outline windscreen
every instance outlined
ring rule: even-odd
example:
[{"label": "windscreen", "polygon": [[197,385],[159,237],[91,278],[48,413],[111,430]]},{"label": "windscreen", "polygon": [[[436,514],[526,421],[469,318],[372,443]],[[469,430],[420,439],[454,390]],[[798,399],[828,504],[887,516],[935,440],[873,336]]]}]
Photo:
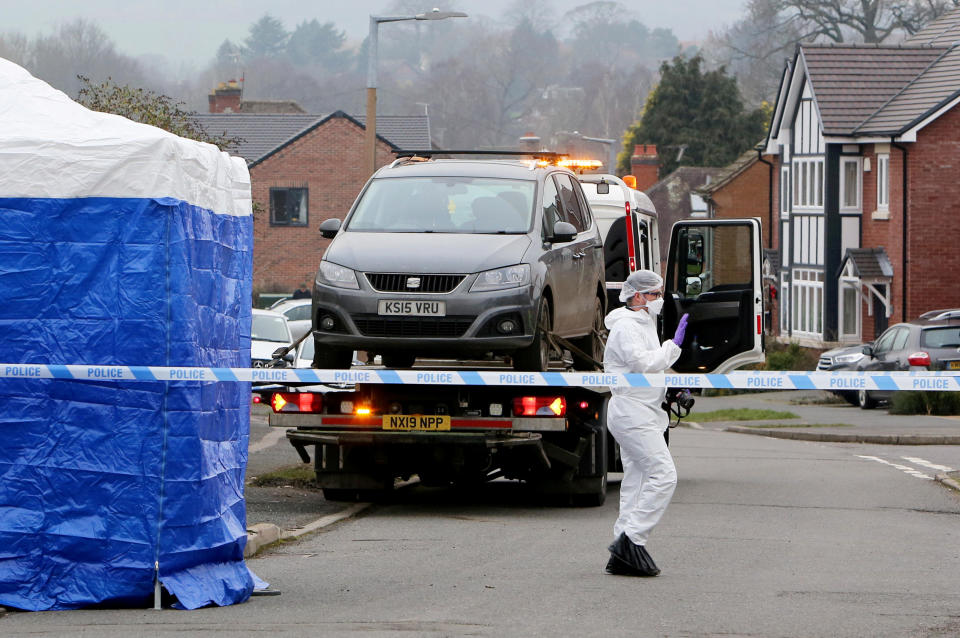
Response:
[{"label": "windscreen", "polygon": [[252,331],[251,338],[255,340],[279,342],[289,343],[289,337],[284,318],[265,315],[260,315],[254,314],[252,319]]},{"label": "windscreen", "polygon": [[531,225],[536,182],[532,181],[485,178],[457,177],[376,178],[366,190],[347,224],[347,231],[414,233],[520,234],[528,232]]},{"label": "windscreen", "polygon": [[930,348],[960,347],[960,326],[953,326],[949,327],[924,329],[921,333],[921,347]]}]

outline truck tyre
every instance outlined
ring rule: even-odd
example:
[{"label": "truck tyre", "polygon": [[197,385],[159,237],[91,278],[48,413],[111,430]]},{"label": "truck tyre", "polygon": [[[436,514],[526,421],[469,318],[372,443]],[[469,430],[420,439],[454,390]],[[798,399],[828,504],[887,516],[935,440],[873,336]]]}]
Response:
[{"label": "truck tyre", "polygon": [[381,357],[383,365],[388,368],[411,368],[414,364],[416,360],[416,355],[408,352],[388,352],[386,353],[382,353]]},{"label": "truck tyre", "polygon": [[552,328],[552,320],[549,306],[545,299],[541,299],[538,311],[537,320],[533,342],[528,346],[515,352],[513,356],[513,366],[515,370],[522,371],[544,372],[548,370],[550,361],[551,347],[548,335]]},{"label": "truck tyre", "polygon": [[[575,345],[586,354],[590,354],[596,362],[602,362],[603,358],[606,338],[606,329],[604,321],[603,305],[600,298],[595,298],[593,320],[591,333],[584,337],[575,341]],[[582,371],[593,371],[603,367],[574,353],[574,369]]]},{"label": "truck tyre", "polygon": [[343,350],[332,348],[323,344],[314,337],[314,356],[312,367],[322,369],[350,369],[353,358],[353,352],[350,350]]}]

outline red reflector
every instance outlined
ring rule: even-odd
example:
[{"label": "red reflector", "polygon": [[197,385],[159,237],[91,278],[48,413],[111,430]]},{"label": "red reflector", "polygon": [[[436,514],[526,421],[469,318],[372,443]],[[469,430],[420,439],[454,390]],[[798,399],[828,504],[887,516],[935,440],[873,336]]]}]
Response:
[{"label": "red reflector", "polygon": [[909,365],[914,366],[928,366],[932,363],[929,354],[926,352],[920,351],[922,352],[916,352],[908,356],[908,361]]},{"label": "red reflector", "polygon": [[307,413],[316,412],[320,412],[322,407],[322,394],[308,393],[304,393],[276,393],[272,395],[271,404],[274,412],[303,412]]},{"label": "red reflector", "polygon": [[579,404],[580,409],[585,410],[589,408],[589,403],[586,401],[581,401]]},{"label": "red reflector", "polygon": [[566,411],[566,402],[563,397],[549,396],[527,396],[514,398],[513,407],[514,416],[564,416]]},{"label": "red reflector", "polygon": [[757,335],[762,334],[762,316],[758,314],[756,317],[757,321]]},{"label": "red reflector", "polygon": [[258,404],[262,402],[261,397],[258,395],[254,395],[252,399],[252,402],[256,404]]}]

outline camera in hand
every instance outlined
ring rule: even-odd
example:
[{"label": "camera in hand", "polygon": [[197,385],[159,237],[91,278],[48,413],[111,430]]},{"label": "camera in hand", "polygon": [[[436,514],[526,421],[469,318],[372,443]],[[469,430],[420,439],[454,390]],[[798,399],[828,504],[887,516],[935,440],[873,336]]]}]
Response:
[{"label": "camera in hand", "polygon": [[669,414],[673,414],[677,417],[677,421],[688,415],[695,402],[694,397],[689,389],[681,388],[668,388],[666,393],[665,400],[662,404],[662,408]]}]

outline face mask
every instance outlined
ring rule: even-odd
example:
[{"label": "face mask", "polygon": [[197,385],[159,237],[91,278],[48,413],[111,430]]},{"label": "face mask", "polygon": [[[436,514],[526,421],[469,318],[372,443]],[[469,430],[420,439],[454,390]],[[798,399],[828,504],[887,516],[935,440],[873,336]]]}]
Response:
[{"label": "face mask", "polygon": [[649,302],[645,306],[650,314],[653,316],[657,316],[661,313],[664,303],[664,299],[661,297]]}]

